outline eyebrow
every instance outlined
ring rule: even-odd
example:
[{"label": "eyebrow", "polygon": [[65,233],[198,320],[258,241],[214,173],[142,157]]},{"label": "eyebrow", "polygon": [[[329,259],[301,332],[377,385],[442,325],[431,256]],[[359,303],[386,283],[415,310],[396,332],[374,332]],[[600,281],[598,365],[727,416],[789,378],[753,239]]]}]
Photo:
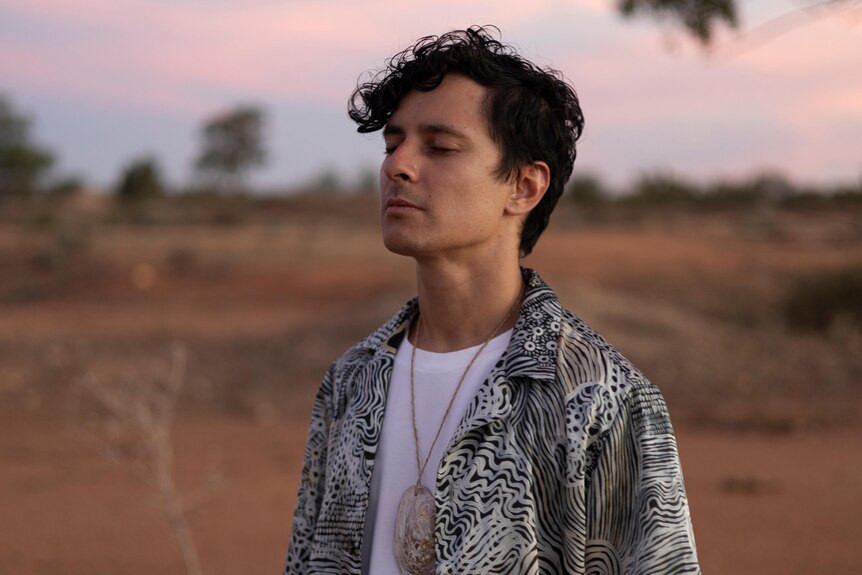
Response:
[{"label": "eyebrow", "polygon": [[[450,126],[443,124],[420,124],[418,128],[420,133],[430,134],[434,135],[439,134],[450,135],[458,138],[467,139],[466,134]],[[383,130],[383,136],[394,135],[403,135],[406,131],[400,126],[392,124],[387,124]]]}]

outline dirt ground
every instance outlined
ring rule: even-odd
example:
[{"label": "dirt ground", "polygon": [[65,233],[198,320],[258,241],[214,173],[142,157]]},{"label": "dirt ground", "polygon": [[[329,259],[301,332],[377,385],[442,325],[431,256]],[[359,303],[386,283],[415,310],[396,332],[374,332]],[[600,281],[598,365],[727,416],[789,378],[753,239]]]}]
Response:
[{"label": "dirt ground", "polygon": [[[184,500],[204,574],[279,572],[286,548],[311,399],[330,360],[390,315],[412,292],[412,264],[383,252],[372,216],[343,208],[256,218],[229,225],[135,225],[94,223],[70,217],[47,225],[0,224],[0,510],[0,573],[133,574],[186,572],[156,488],[127,424],[97,405],[102,390],[127,390],[148,405],[163,394],[171,373],[171,350],[180,349],[186,359],[170,434],[174,481]],[[664,390],[676,427],[702,567],[705,573],[855,573],[862,562],[862,446],[862,356],[862,334],[839,324],[826,333],[796,332],[781,318],[780,303],[794,277],[862,262],[862,230],[858,214],[728,214],[606,218],[600,222],[562,212],[528,261],[556,289],[564,304],[590,322]]]},{"label": "dirt ground", "polygon": [[[862,507],[860,428],[833,430],[804,435],[762,437],[699,431],[683,427],[677,430],[702,569],[705,573],[812,574],[856,573],[862,560],[858,543],[862,530],[859,511]],[[0,539],[0,573],[91,575],[100,574],[184,573],[181,556],[167,529],[154,491],[138,479],[127,464],[108,460],[86,446],[67,422],[5,413],[0,428],[0,455],[3,463],[0,481],[6,518]],[[181,488],[192,493],[217,472],[222,481],[191,515],[204,573],[278,573],[286,550],[305,430],[303,422],[262,423],[225,417],[191,417],[180,420],[175,430],[177,474]]]}]

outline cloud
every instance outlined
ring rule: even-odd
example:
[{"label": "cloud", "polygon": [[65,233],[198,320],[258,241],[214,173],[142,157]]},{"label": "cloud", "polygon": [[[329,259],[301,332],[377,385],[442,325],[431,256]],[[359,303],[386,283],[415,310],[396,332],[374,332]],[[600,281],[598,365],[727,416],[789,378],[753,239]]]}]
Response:
[{"label": "cloud", "polygon": [[[664,158],[695,170],[739,166],[761,159],[811,173],[817,169],[858,171],[858,160],[847,159],[852,142],[847,127],[862,125],[862,77],[856,72],[862,41],[843,21],[824,20],[757,45],[727,44],[709,57],[685,41],[672,54],[663,47],[661,31],[650,21],[622,20],[607,0],[473,0],[335,2],[331,0],[76,0],[3,0],[0,6],[0,77],[17,91],[135,114],[173,115],[191,125],[213,111],[241,100],[291,105],[294,130],[314,130],[302,123],[301,106],[342,115],[345,102],[362,70],[381,68],[385,59],[419,37],[473,24],[495,23],[502,28],[504,41],[514,43],[527,57],[562,70],[572,80],[583,102],[587,119],[583,157],[613,171],[623,165],[627,174]],[[303,148],[304,164],[332,163],[325,155],[330,134],[319,134],[321,141]],[[780,0],[768,0],[772,10],[782,10]]]},{"label": "cloud", "polygon": [[[358,72],[421,34],[481,20],[483,14],[492,14],[501,26],[512,26],[536,14],[536,9],[521,2],[478,1],[465,11],[462,3],[454,0],[396,5],[382,1],[351,3],[309,1],[277,2],[170,3],[147,0],[80,0],[72,4],[64,0],[6,0],[3,9],[13,17],[30,23],[38,33],[4,48],[23,57],[21,61],[4,60],[0,69],[9,78],[26,80],[46,90],[62,89],[72,96],[93,97],[95,91],[122,103],[174,107],[180,110],[211,105],[209,95],[264,93],[277,96],[344,102],[344,94],[351,88]],[[51,42],[43,39],[61,31],[67,42]],[[150,88],[155,85],[165,85],[173,98]],[[566,4],[559,0],[545,0],[545,7]],[[81,31],[69,41],[69,30]]]}]

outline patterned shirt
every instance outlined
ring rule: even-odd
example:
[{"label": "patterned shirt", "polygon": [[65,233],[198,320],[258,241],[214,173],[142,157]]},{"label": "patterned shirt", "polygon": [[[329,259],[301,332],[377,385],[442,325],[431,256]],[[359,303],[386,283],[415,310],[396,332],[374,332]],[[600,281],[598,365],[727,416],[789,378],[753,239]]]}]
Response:
[{"label": "patterned shirt", "polygon": [[[628,360],[577,316],[562,308],[555,294],[532,269],[524,269],[527,291],[508,347],[479,389],[458,426],[437,469],[435,535],[437,575],[504,573],[509,574],[700,573],[676,444],[663,395]],[[330,366],[315,400],[301,475],[292,535],[284,568],[284,574],[361,574],[362,534],[394,355],[418,306],[415,298],[380,328],[353,347]]]}]

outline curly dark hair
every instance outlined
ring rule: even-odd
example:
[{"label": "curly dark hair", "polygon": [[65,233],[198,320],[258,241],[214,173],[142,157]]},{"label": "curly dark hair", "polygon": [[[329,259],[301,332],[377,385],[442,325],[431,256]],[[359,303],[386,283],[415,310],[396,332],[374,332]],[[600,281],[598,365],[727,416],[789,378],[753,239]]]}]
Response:
[{"label": "curly dark hair", "polygon": [[513,47],[500,43],[490,30],[500,34],[498,27],[474,27],[419,39],[416,44],[392,57],[385,68],[355,89],[348,102],[348,116],[358,124],[358,132],[367,133],[382,130],[410,90],[430,91],[436,88],[447,73],[458,73],[489,89],[486,104],[490,134],[500,147],[503,156],[495,175],[504,180],[515,178],[523,165],[538,161],[545,161],[551,170],[549,187],[539,204],[527,215],[521,232],[520,251],[522,257],[529,254],[545,228],[570,176],[576,156],[576,142],[583,131],[584,119],[576,93],[559,71],[539,67],[519,56]]}]

